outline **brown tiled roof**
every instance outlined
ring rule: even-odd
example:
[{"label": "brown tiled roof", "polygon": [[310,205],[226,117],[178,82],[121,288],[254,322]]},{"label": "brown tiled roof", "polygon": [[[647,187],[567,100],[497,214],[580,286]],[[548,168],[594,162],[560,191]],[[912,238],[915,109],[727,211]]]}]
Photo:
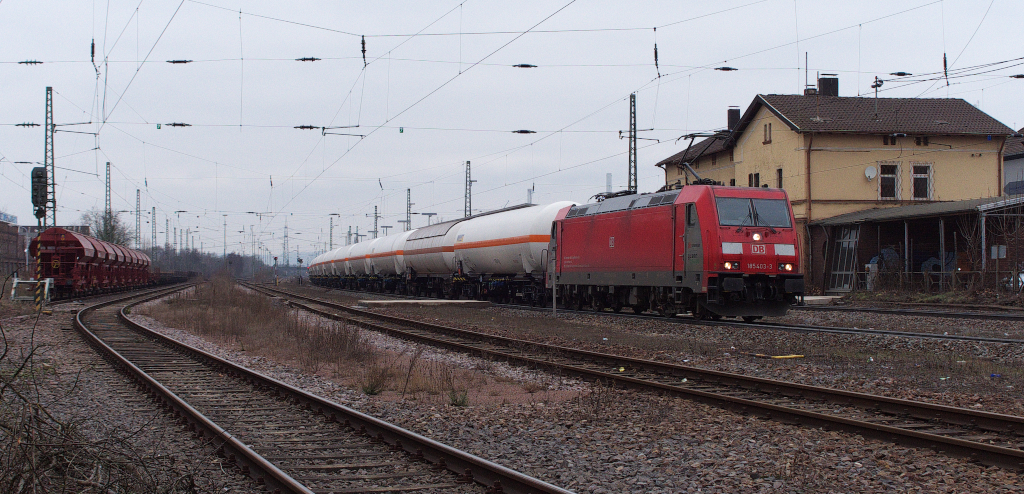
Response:
[{"label": "brown tiled roof", "polygon": [[[1024,137],[1008,137],[1004,149],[1004,158],[1009,159],[1024,157]],[[1024,128],[1020,129],[1017,134],[1024,134]]]},{"label": "brown tiled roof", "polygon": [[800,132],[839,132],[878,134],[901,133],[912,135],[985,135],[1002,136],[1014,134],[1013,130],[961,99],[903,98],[846,97],[811,95],[779,95],[771,94],[757,96],[739,124],[740,131],[753,117],[757,106],[765,105],[794,130]]},{"label": "brown tiled roof", "polygon": [[732,145],[727,137],[729,132],[723,131],[719,134],[723,137],[709,137],[693,144],[689,150],[685,149],[665,159],[658,162],[655,166],[659,166],[680,164],[684,162],[692,162],[698,156],[709,156],[713,154],[730,148]]},{"label": "brown tiled roof", "polygon": [[[741,118],[732,139],[707,139],[695,144],[688,154],[685,150],[659,162],[656,166],[692,161],[711,140],[716,141],[702,154],[707,155],[730,148],[750,123],[761,106],[765,106],[793,130],[799,132],[814,132],[876,134],[904,133],[910,135],[981,135],[998,137],[1014,135],[1014,131],[962,99],[910,98],[845,97],[812,95],[782,95],[771,94],[756,96]],[[1003,154],[1011,157],[1011,148],[1017,154],[1024,153],[1024,141],[1010,137]]]}]

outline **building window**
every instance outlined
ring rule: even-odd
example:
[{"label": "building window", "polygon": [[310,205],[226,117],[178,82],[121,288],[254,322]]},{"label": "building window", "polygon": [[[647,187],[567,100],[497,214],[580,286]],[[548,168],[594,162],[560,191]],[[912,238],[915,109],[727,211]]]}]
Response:
[{"label": "building window", "polygon": [[711,165],[712,167],[717,166],[717,154],[715,154],[711,156]]},{"label": "building window", "polygon": [[899,162],[882,162],[878,164],[880,169],[879,182],[879,198],[883,200],[898,200],[900,197]]},{"label": "building window", "polygon": [[916,137],[916,145],[919,146],[928,146],[929,144],[929,137],[927,136],[920,136]]},{"label": "building window", "polygon": [[783,188],[783,172],[782,168],[778,168],[776,171],[776,187],[780,189]]},{"label": "building window", "polygon": [[883,136],[883,145],[890,145],[895,146],[897,143],[897,138],[894,136],[887,135]]},{"label": "building window", "polygon": [[748,174],[748,186],[751,187],[760,187],[759,173],[755,173],[751,174]]},{"label": "building window", "polygon": [[764,139],[763,144],[768,144],[772,142],[772,124],[767,122],[764,126]]},{"label": "building window", "polygon": [[734,156],[734,150],[735,149],[731,148],[729,150],[729,160],[730,162],[734,162],[735,161]]},{"label": "building window", "polygon": [[736,181],[733,177],[733,179],[730,179],[730,186],[734,186],[736,185]]},{"label": "building window", "polygon": [[931,165],[915,164],[912,166],[913,176],[913,198],[916,200],[930,200],[932,197],[932,186],[931,173],[932,169]]}]

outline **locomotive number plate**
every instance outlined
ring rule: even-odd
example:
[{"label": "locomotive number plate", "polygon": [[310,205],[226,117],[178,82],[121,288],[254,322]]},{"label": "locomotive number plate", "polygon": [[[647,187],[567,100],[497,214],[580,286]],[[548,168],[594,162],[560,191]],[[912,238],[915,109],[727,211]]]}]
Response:
[{"label": "locomotive number plate", "polygon": [[770,265],[765,263],[748,263],[747,265],[747,269],[752,270],[766,270],[770,269]]},{"label": "locomotive number plate", "polygon": [[754,254],[759,254],[763,255],[766,254],[766,248],[764,244],[753,244],[755,245],[751,245],[751,253]]}]

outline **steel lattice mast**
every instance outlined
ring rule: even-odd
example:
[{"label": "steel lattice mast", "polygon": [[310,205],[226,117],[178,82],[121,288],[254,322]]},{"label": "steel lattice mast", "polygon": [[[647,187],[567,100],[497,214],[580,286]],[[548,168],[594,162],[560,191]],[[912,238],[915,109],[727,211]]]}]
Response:
[{"label": "steel lattice mast", "polygon": [[51,227],[56,226],[56,206],[55,183],[54,140],[55,125],[53,121],[52,92],[52,87],[46,87],[46,103],[45,126],[44,151],[44,166],[47,174],[46,183],[46,191],[45,214],[43,224],[44,227]]},{"label": "steel lattice mast", "polygon": [[630,94],[630,116],[629,139],[629,160],[628,183],[628,190],[632,193],[636,193],[638,189],[637,180],[637,150],[636,143],[637,139],[636,118],[636,93]]}]

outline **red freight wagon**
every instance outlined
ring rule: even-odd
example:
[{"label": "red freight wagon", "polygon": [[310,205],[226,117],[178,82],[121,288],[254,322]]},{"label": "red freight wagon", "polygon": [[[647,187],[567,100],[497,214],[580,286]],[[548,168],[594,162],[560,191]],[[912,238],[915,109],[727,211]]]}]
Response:
[{"label": "red freight wagon", "polygon": [[780,189],[687,185],[679,189],[650,194],[610,197],[600,202],[570,207],[560,211],[553,225],[549,249],[555,262],[553,277],[566,307],[620,310],[629,306],[637,313],[651,309],[667,314],[689,311],[696,317],[736,316],[751,320],[767,315],[782,315],[803,291],[803,278],[799,271],[798,247],[793,215],[785,191]]},{"label": "red freight wagon", "polygon": [[60,298],[145,286],[150,282],[150,259],[143,253],[81,234],[60,228],[50,228],[39,234],[30,244],[30,254],[38,258],[41,271],[40,278],[53,278],[53,296]]}]

